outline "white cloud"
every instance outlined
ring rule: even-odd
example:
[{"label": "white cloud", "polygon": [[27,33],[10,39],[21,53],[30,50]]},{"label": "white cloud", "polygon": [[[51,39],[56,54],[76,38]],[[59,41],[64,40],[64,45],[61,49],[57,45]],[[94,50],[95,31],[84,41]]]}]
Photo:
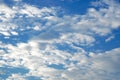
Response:
[{"label": "white cloud", "polygon": [[[47,8],[45,7],[40,9],[34,6],[29,5],[27,4],[23,4],[23,6],[13,6],[13,8],[9,8],[9,7],[3,4],[2,6],[1,4],[2,10],[1,8],[0,12],[2,16],[0,17],[2,21],[1,24],[1,26],[6,26],[9,27],[8,23],[15,26],[15,28],[19,29],[18,31],[22,30],[20,29],[27,30],[28,30],[27,26],[31,27],[28,29],[38,30],[40,31],[45,30],[49,30],[45,33],[42,33],[41,36],[43,36],[50,34],[54,36],[54,33],[52,32],[57,32],[58,34],[69,33],[76,33],[76,32],[81,34],[93,34],[95,31],[95,33],[103,36],[104,35],[110,34],[112,29],[117,28],[120,26],[119,22],[120,16],[119,17],[120,12],[119,9],[119,5],[117,4],[109,3],[109,1],[104,1],[109,4],[108,7],[109,8],[101,8],[98,10],[97,10],[93,8],[88,9],[88,13],[87,13],[84,15],[71,15],[73,16],[67,15],[63,15],[63,17],[59,17],[58,14],[59,16],[58,10],[52,7],[51,8]],[[42,22],[46,22],[45,23],[41,25]],[[9,32],[11,32],[10,29]],[[6,29],[5,27],[3,28]],[[52,37],[55,38],[57,37]],[[40,37],[42,38],[44,37]],[[38,22],[35,22],[36,21]],[[38,27],[35,27],[36,26]]]},{"label": "white cloud", "polygon": [[20,9],[19,13],[24,14],[26,14],[28,18],[29,17],[39,17],[39,18],[44,16],[48,16],[50,14],[48,13],[56,14],[54,12],[54,8],[48,9],[50,8],[43,7],[45,8],[40,9],[36,7],[29,5],[25,4],[27,5],[24,5],[22,9]]},{"label": "white cloud", "polygon": [[[7,6],[8,5],[2,4],[0,6],[1,7],[0,12],[1,17],[0,15],[0,22],[1,20],[0,25],[0,31],[2,31],[1,34],[5,35],[5,36],[9,34],[9,37],[12,33],[14,36],[14,32],[15,34],[14,30],[17,30],[19,32],[21,29],[26,30],[30,29],[34,29],[33,31],[37,29],[42,30],[42,28],[39,21],[42,20],[43,17],[45,16],[49,16],[51,14],[55,15],[56,14],[54,8],[47,8],[45,7],[40,9],[36,7],[25,4],[22,5],[24,6],[13,6],[12,8]],[[38,28],[37,28],[33,26],[38,26]],[[38,20],[36,23],[35,20]],[[30,25],[29,29],[27,26],[29,26]],[[25,19],[26,17],[26,21],[24,21]],[[15,35],[17,35],[17,31],[16,33]]]},{"label": "white cloud", "polygon": [[[93,56],[93,61],[92,59],[93,65],[92,64],[93,68],[99,69],[105,71],[109,72],[114,73],[120,72],[120,70],[118,69],[120,66],[120,65],[119,61],[118,61],[120,57],[118,56],[120,56],[119,47],[118,49],[114,49],[110,51],[105,52],[104,54],[100,54]],[[104,65],[104,66],[103,67],[103,65]]]},{"label": "white cloud", "polygon": [[[0,66],[7,65],[15,67],[19,67],[21,66],[26,68],[30,70],[31,71],[24,76],[24,77],[18,74],[13,74],[9,76],[7,80],[17,79],[22,80],[24,80],[25,77],[32,76],[40,77],[44,80],[98,80],[118,80],[120,75],[120,69],[119,71],[120,63],[119,65],[120,53],[119,55],[120,48],[111,50],[112,51],[107,51],[103,53],[90,53],[84,50],[83,48],[73,45],[73,43],[82,46],[89,46],[94,45],[95,40],[96,41],[94,36],[97,34],[102,36],[111,33],[111,30],[119,27],[120,25],[119,20],[120,22],[120,15],[119,17],[120,12],[119,8],[120,6],[118,4],[114,4],[108,1],[105,1],[106,4],[109,4],[108,8],[100,8],[100,10],[97,10],[93,8],[90,8],[86,14],[82,15],[64,15],[60,17],[55,8],[42,8],[40,9],[34,6],[29,5],[27,4],[23,4],[23,6],[15,6],[12,8],[7,7],[9,6],[4,5],[0,5],[2,8],[0,11],[0,15],[4,14],[0,18],[2,20],[0,23],[0,33],[4,35],[5,36],[15,35],[19,36],[19,34],[28,34],[33,37],[31,37],[26,43],[20,42],[22,43],[16,43],[16,47],[11,44],[5,44],[1,42],[0,48],[4,50],[0,50],[1,58],[0,62]],[[70,52],[65,50],[62,50],[58,49],[56,44],[64,44],[66,43],[72,48],[78,51],[74,52]],[[48,65],[53,65],[51,64],[55,64],[57,65],[62,64],[64,68],[65,69],[61,70],[49,67]],[[109,38],[105,40],[109,41]],[[36,35],[37,31],[39,34]],[[17,19],[13,19],[16,18],[17,16]]]},{"label": "white cloud", "polygon": [[1,7],[0,11],[0,15],[3,15],[0,17],[3,21],[7,21],[7,19],[13,18],[15,14],[15,11],[10,8],[6,5],[5,4],[1,4],[0,7]]},{"label": "white cloud", "polygon": [[108,42],[115,38],[115,36],[113,35],[109,37],[104,41]]},{"label": "white cloud", "polygon": [[[2,57],[1,65],[5,64],[11,66],[17,67],[22,66],[30,70],[30,72],[26,74],[26,78],[28,76],[34,76],[38,77],[42,76],[43,80],[47,79],[50,80],[58,80],[62,79],[69,80],[80,79],[87,80],[85,79],[92,80],[96,80],[99,76],[99,80],[107,80],[105,79],[117,80],[119,79],[119,75],[118,77],[120,71],[119,70],[120,65],[119,62],[120,55],[119,53],[120,49],[119,48],[111,50],[112,51],[107,51],[103,53],[92,53],[88,54],[84,49],[81,49],[81,52],[77,52],[73,54],[72,54],[68,52],[62,51],[55,48],[55,45],[52,45],[48,43],[46,43],[46,45],[45,49],[42,50],[40,47],[42,47],[41,43],[33,40],[26,43],[19,43],[17,46],[7,45],[4,46],[8,48],[8,54],[3,54]],[[57,64],[55,65],[63,64],[65,68],[64,70],[61,70],[49,67],[46,65],[50,65],[52,64]],[[69,61],[66,61],[67,60]]]},{"label": "white cloud", "polygon": [[[85,79],[90,80],[97,80],[95,79],[102,80],[118,80],[120,77],[117,75],[120,75],[119,72],[120,72],[119,67],[120,67],[119,60],[118,61],[119,57],[120,59],[119,54],[120,56],[119,51],[120,49],[118,48],[119,49],[114,49],[110,51],[103,53],[94,54],[94,56],[90,57],[91,58],[85,56],[84,54],[83,59],[81,55],[79,55],[79,58],[75,58],[78,62],[79,61],[77,64],[73,64],[70,70],[68,68],[68,71],[65,71],[63,74],[63,76],[69,80],[74,80],[74,79],[78,80],[76,79],[87,80]],[[84,60],[84,65],[83,62],[80,61],[82,60]],[[78,55],[76,56],[78,57]]]},{"label": "white cloud", "polygon": [[11,35],[7,32],[0,32],[1,33],[6,36],[10,36]]},{"label": "white cloud", "polygon": [[14,35],[18,35],[18,33],[14,31],[12,31],[11,34]]},{"label": "white cloud", "polygon": [[75,33],[71,33],[64,35],[64,33],[61,37],[62,41],[65,42],[74,43],[78,45],[84,45],[82,46],[87,45],[91,45],[94,41],[95,43],[95,40],[92,36],[86,35]]},{"label": "white cloud", "polygon": [[26,80],[24,77],[18,74],[13,74],[6,79],[7,80],[16,80],[14,79],[21,80]]}]

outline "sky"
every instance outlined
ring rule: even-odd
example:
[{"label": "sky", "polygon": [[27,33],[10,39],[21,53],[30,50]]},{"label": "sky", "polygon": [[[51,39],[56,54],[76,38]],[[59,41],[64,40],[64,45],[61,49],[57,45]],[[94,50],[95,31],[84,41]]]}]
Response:
[{"label": "sky", "polygon": [[119,63],[120,57],[120,0],[0,0],[0,80],[119,80],[120,78],[120,61]]}]

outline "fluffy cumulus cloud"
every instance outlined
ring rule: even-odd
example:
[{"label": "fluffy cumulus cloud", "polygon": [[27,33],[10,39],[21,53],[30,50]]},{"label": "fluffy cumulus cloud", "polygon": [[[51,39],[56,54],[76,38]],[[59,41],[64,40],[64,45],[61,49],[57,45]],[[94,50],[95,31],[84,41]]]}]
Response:
[{"label": "fluffy cumulus cloud", "polygon": [[[103,53],[99,53],[85,52],[82,48],[76,50],[80,50],[79,51],[72,54],[66,51],[63,51],[59,50],[54,46],[50,44],[47,44],[43,46],[39,43],[41,42],[34,41],[30,41],[27,43],[20,43],[16,46],[8,45],[3,46],[8,48],[8,53],[4,53],[4,51],[1,51],[2,60],[1,61],[1,67],[4,65],[8,65],[12,67],[19,67],[21,66],[29,70],[29,72],[24,75],[16,74],[12,74],[12,75],[8,77],[8,80],[16,79],[17,78],[21,80],[27,79],[27,77],[32,76],[39,77],[44,80],[48,79],[49,80],[62,80],[60,79],[67,80],[71,80],[78,79],[87,80],[85,79],[92,80],[97,80],[95,79],[104,80],[117,80],[119,79],[120,71],[119,69],[120,65],[119,61],[120,57],[118,56],[120,56],[119,52],[120,50],[119,48],[111,50],[112,51],[107,51]],[[43,50],[40,49],[43,48]],[[3,74],[5,73],[0,73]],[[22,79],[23,78],[25,79]]]},{"label": "fluffy cumulus cloud", "polygon": [[[112,34],[112,30],[120,27],[120,8],[119,4],[114,1],[110,0],[103,0],[99,2],[95,2],[91,3],[96,7],[89,8],[86,14],[82,15],[74,15],[64,14],[64,12],[61,12],[61,8],[53,7],[47,7],[39,8],[35,6],[24,3],[20,0],[13,0],[17,3],[13,6],[9,6],[1,1],[0,8],[0,38],[1,36],[0,43],[0,79],[5,80],[42,80],[120,80],[120,68],[119,70],[120,65],[119,61],[120,57],[120,48],[113,49],[109,51],[105,51],[101,53],[100,52],[96,53],[95,52],[87,51],[86,48],[95,45],[96,41],[96,36],[102,37],[107,35]],[[106,43],[107,42],[115,37],[111,37],[106,39]],[[104,5],[100,4],[104,3]],[[17,1],[19,4],[18,6]]]}]

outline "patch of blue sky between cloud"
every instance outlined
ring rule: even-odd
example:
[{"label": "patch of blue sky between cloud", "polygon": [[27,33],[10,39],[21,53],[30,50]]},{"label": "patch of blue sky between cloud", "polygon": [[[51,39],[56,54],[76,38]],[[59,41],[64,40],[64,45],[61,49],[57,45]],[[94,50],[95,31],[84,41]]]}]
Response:
[{"label": "patch of blue sky between cloud", "polygon": [[85,1],[79,0],[73,0],[75,1],[71,0],[56,0],[58,1],[54,0],[50,1],[49,0],[39,1],[35,0],[35,1],[26,0],[22,0],[22,1],[31,5],[34,5],[38,7],[52,7],[50,6],[55,7],[59,7],[63,9],[63,11],[64,9],[66,13],[64,13],[67,14],[67,13],[70,14],[82,14],[86,13],[86,10],[91,6],[90,3],[92,1],[96,1],[97,0],[93,0],[89,1],[91,0],[83,0]]},{"label": "patch of blue sky between cloud", "polygon": [[[24,75],[30,71],[26,69],[21,67],[16,67],[4,66],[5,67],[0,67],[1,75],[0,73],[0,78],[5,79],[6,79],[12,74],[19,74]],[[2,74],[2,72],[3,72],[3,73]]]},{"label": "patch of blue sky between cloud", "polygon": [[[2,59],[0,61],[0,66],[7,65],[9,65],[15,67],[19,67],[21,66],[26,68],[30,71],[25,74],[27,75],[11,74],[8,78],[8,80],[10,80],[18,78],[24,80],[29,76],[33,76],[37,78],[42,77],[39,79],[46,80],[79,80],[77,79],[90,80],[108,80],[106,79],[118,80],[120,77],[119,78],[120,73],[119,68],[120,67],[119,60],[119,55],[120,48],[119,50],[119,45],[116,47],[104,50],[102,53],[98,52],[95,51],[96,50],[91,51],[86,50],[86,47],[89,47],[91,50],[91,47],[95,48],[96,47],[96,43],[99,42],[98,46],[104,45],[101,40],[98,40],[104,38],[104,43],[107,38],[107,36],[116,34],[111,30],[116,29],[117,31],[120,25],[119,22],[120,17],[119,16],[120,10],[119,12],[119,8],[120,6],[116,3],[112,3],[111,5],[111,1],[107,0],[103,0],[104,4],[108,4],[107,8],[103,7],[98,10],[97,11],[94,7],[92,8],[88,8],[88,12],[83,15],[73,15],[67,14],[67,15],[62,13],[62,16],[59,16],[59,8],[56,9],[55,7],[49,8],[48,7],[38,8],[34,6],[32,6],[26,3],[21,3],[24,5],[22,6],[17,6],[17,5],[12,7],[10,6],[2,5],[2,7],[6,9],[4,13],[6,17],[1,16],[2,21],[6,24],[2,24],[6,27],[1,27],[3,37],[9,37],[9,43],[6,43],[7,40],[1,41],[1,49],[7,49],[5,50],[1,50],[1,55]],[[17,45],[13,45],[12,41],[13,37],[13,36],[10,32],[15,31],[19,34],[14,37],[18,39],[20,40],[14,43]],[[10,24],[15,26],[16,27],[11,29],[6,23],[9,22]],[[62,49],[57,45],[61,45],[63,44],[64,45],[60,47],[64,47],[65,43],[68,46],[63,49]],[[6,10],[10,10],[11,12],[7,14],[6,15]],[[114,38],[119,44],[118,37],[116,40],[116,35]],[[25,36],[29,36],[29,38],[25,39],[22,37],[27,37]],[[73,51],[71,48],[72,48],[78,51]],[[95,39],[97,35],[98,39]],[[70,53],[70,50],[72,50],[72,53]],[[73,45],[73,43],[75,44],[77,45]],[[34,23],[35,25],[32,24]],[[110,51],[105,51],[108,50]],[[96,52],[95,54],[94,51]]]},{"label": "patch of blue sky between cloud", "polygon": [[[119,30],[120,30],[118,27],[117,29],[113,29],[111,33],[105,36],[95,36],[96,41],[93,46],[86,46],[88,47],[84,46],[86,47],[82,46],[80,47],[82,47],[86,50],[88,51],[97,52],[102,52],[111,50],[117,48],[119,48],[120,46],[119,44],[120,42],[119,43],[120,38],[119,34],[120,34]],[[78,44],[78,46],[79,46],[79,45]]]}]

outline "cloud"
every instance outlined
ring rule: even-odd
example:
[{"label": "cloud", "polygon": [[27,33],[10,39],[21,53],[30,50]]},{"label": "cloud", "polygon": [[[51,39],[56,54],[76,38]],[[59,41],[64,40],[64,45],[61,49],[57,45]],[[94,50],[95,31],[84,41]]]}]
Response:
[{"label": "cloud", "polygon": [[7,80],[12,80],[16,79],[21,80],[26,80],[24,77],[18,74],[13,74],[6,79]]},{"label": "cloud", "polygon": [[[103,53],[97,53],[87,52],[83,49],[82,48],[80,53],[80,51],[73,54],[63,51],[57,49],[54,45],[46,44],[46,48],[44,50],[40,49],[40,45],[42,47],[41,43],[35,41],[31,41],[27,43],[20,43],[16,46],[8,45],[5,46],[8,48],[8,54],[3,54],[2,56],[2,60],[1,65],[3,64],[16,67],[22,66],[28,69],[29,71],[29,72],[25,74],[27,75],[23,77],[34,76],[38,77],[42,76],[41,78],[44,80],[46,79],[51,80],[57,79],[58,80],[64,79],[71,80],[76,79],[80,79],[87,80],[85,79],[92,80],[96,80],[98,77],[99,79],[100,80],[104,80],[109,79],[114,80],[118,80],[120,77],[119,78],[120,73],[119,68],[120,66],[119,61],[120,55],[119,53],[120,49],[118,48],[114,49],[110,51],[107,51]],[[52,65],[54,64],[58,65],[62,64],[64,68],[63,70],[52,67],[46,66],[48,65]],[[18,53],[19,52],[21,53]]]},{"label": "cloud", "polygon": [[[89,58],[85,56],[86,57],[82,57],[82,60],[80,55],[79,55],[79,59],[77,64],[73,64],[72,67],[69,66],[71,69],[68,68],[68,69],[69,70],[64,73],[63,72],[63,76],[69,80],[77,79],[86,80],[86,79],[89,80],[97,80],[95,79],[102,80],[108,80],[106,79],[110,80],[108,79],[112,80],[116,80],[119,79],[118,75],[120,75],[119,72],[120,72],[118,68],[119,68],[120,65],[118,59],[120,58],[119,55],[120,55],[119,52],[119,47],[118,49],[114,49],[110,51],[104,52],[106,53],[102,53],[94,54],[94,56],[92,52],[90,55],[91,57]],[[80,61],[83,60],[84,60],[84,63]],[[78,58],[74,58],[75,61],[75,59],[77,60]]]},{"label": "cloud", "polygon": [[[44,80],[99,80],[118,80],[120,75],[119,67],[120,67],[119,61],[120,57],[119,50],[120,52],[120,48],[113,49],[109,51],[106,51],[102,53],[97,53],[89,52],[84,49],[84,47],[88,47],[93,45],[96,41],[96,37],[94,36],[104,36],[110,34],[113,29],[117,29],[120,25],[119,20],[120,22],[120,18],[119,14],[120,12],[119,8],[120,6],[114,2],[112,3],[108,0],[103,0],[104,3],[108,5],[108,7],[103,7],[97,10],[98,9],[93,8],[89,8],[87,13],[83,15],[71,15],[67,14],[67,15],[62,14],[62,16],[59,16],[60,12],[58,8],[51,7],[49,8],[45,7],[41,8],[37,8],[37,7],[22,3],[24,5],[22,6],[14,6],[11,8],[5,5],[0,5],[2,8],[0,11],[0,33],[5,37],[9,37],[11,40],[13,36],[17,38],[21,35],[25,35],[25,37],[29,36],[30,38],[24,42],[18,42],[14,45],[10,43],[9,44],[5,43],[1,40],[0,45],[0,66],[5,67],[3,66],[22,67],[20,66],[27,68],[29,71],[23,75],[11,73],[11,77],[10,75],[6,80],[16,79],[24,80],[29,77],[31,76],[35,77],[39,77]],[[62,65],[63,69],[59,69],[52,67],[49,66],[51,65]],[[65,46],[65,49],[60,49],[62,48],[58,46],[61,45]],[[109,41],[109,38],[105,40]]]},{"label": "cloud", "polygon": [[108,42],[115,38],[114,36],[111,36],[109,37],[104,41]]},{"label": "cloud", "polygon": [[[94,8],[89,8],[87,13],[83,15],[64,15],[63,13],[61,17],[59,17],[60,11],[59,13],[59,8],[50,7],[50,8],[45,7],[41,8],[37,8],[37,7],[22,3],[20,3],[24,6],[17,5],[19,6],[14,6],[11,8],[5,5],[1,5],[2,9],[0,11],[2,16],[0,18],[2,22],[0,22],[1,29],[0,30],[2,30],[1,34],[5,35],[3,36],[10,35],[8,36],[12,35],[10,33],[14,31],[16,32],[16,31],[21,34],[25,33],[26,30],[27,32],[26,31],[27,36],[30,32],[31,34],[35,33],[35,36],[38,32],[40,37],[42,38],[50,33],[51,33],[51,37],[56,38],[57,38],[62,34],[76,33],[77,32],[79,34],[85,34],[90,35],[96,33],[97,35],[104,36],[111,33],[111,30],[114,29],[118,28],[120,26],[119,21],[119,5],[115,3],[116,2],[111,3],[108,1],[102,1],[106,4],[108,4],[108,8],[101,8],[98,10]],[[58,36],[53,34],[55,33],[53,32],[57,32]],[[36,31],[36,25],[37,27],[37,33]],[[48,31],[45,30],[50,30]],[[9,26],[10,25],[12,26]]]}]

